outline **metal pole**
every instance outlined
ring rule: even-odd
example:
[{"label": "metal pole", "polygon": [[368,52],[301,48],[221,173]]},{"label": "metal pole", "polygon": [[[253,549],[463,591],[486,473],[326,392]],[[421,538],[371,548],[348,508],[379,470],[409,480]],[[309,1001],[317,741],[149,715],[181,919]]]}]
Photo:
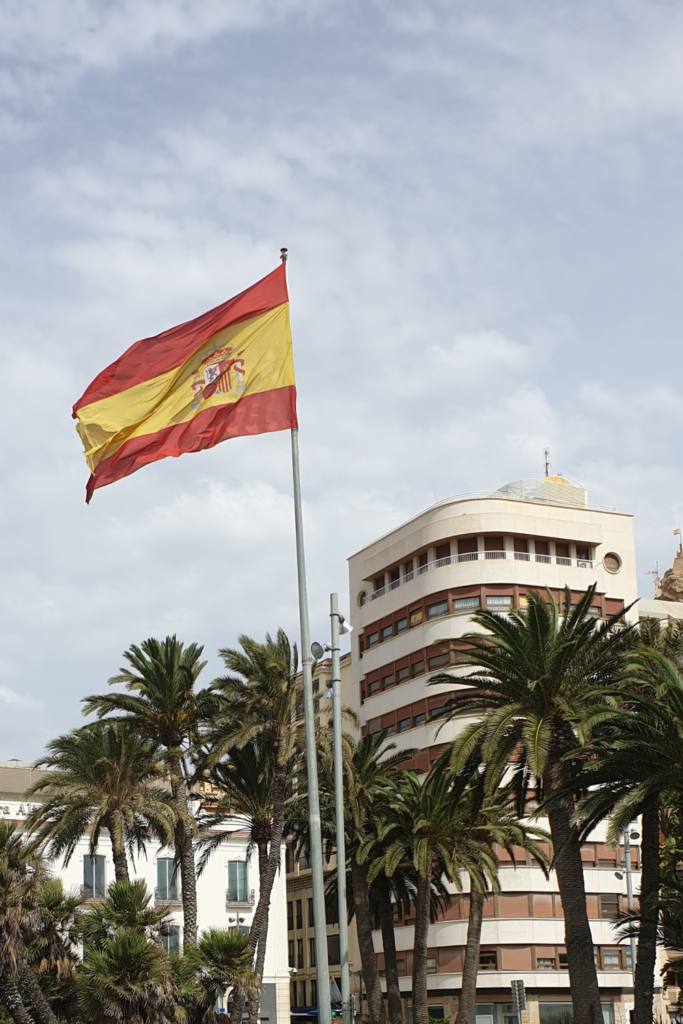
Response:
[{"label": "metal pole", "polygon": [[312,662],[304,548],[298,438],[298,429],[292,428],[291,434],[293,485],[297,563],[305,729],[305,746],[308,788],[311,870],[313,898],[319,1024],[331,1024],[331,1004],[328,959],[320,811],[318,781],[314,707],[312,684]]},{"label": "metal pole", "polygon": [[[624,861],[627,895],[627,906],[629,913],[633,912],[634,907],[633,884],[631,868],[630,841],[630,828],[626,828],[623,833],[624,843]],[[631,935],[629,940],[630,944],[631,960],[631,970],[633,979],[635,983],[636,956],[637,952],[635,935]]]},{"label": "metal pole", "polygon": [[343,1024],[351,1024],[349,955],[346,883],[345,829],[344,822],[344,793],[342,736],[340,646],[339,639],[341,622],[338,607],[338,595],[334,592],[330,597],[330,636],[333,706],[334,774],[335,798],[335,813],[338,901],[339,935],[341,979],[342,1013]]}]

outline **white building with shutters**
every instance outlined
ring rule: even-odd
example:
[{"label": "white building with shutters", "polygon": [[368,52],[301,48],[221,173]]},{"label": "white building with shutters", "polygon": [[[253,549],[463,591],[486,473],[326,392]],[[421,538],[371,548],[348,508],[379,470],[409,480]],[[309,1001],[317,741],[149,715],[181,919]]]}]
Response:
[{"label": "white building with shutters", "polygon": [[[197,880],[198,932],[211,928],[249,928],[258,898],[258,869],[255,857],[248,854],[248,833],[236,818],[225,826],[235,829],[213,854]],[[265,1024],[289,1024],[290,1015],[285,870],[277,873],[272,894],[260,1018]],[[149,842],[146,856],[136,858],[130,869],[132,878],[144,880],[156,903],[168,905],[173,923],[162,940],[168,950],[183,950],[183,920],[179,873],[174,873],[173,850],[161,848],[157,842]],[[67,891],[80,891],[86,900],[98,900],[104,897],[107,887],[114,879],[114,864],[109,838],[103,837],[94,856],[90,856],[87,839],[81,841],[67,865],[56,863],[49,865],[53,874],[61,878]],[[39,774],[29,762],[0,762],[0,818],[22,824],[33,804],[27,801],[25,795]]]}]

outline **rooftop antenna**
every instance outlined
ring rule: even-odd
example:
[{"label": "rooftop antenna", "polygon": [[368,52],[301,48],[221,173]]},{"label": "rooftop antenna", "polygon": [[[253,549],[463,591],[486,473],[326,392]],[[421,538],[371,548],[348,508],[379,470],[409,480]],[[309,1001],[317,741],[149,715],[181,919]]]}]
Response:
[{"label": "rooftop antenna", "polygon": [[651,577],[654,591],[654,596],[656,597],[660,583],[659,564],[657,560],[654,569],[648,571],[647,575]]},{"label": "rooftop antenna", "polygon": [[545,447],[544,452],[544,474],[545,478],[549,478],[551,466],[550,459],[550,449]]}]

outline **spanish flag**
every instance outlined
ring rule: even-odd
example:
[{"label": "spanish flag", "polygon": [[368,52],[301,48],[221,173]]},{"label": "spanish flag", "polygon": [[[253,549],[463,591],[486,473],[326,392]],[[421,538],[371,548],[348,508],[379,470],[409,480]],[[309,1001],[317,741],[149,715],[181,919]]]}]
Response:
[{"label": "spanish flag", "polygon": [[86,491],[87,503],[95,490],[130,474],[149,463],[171,456],[207,449],[228,438],[289,429],[297,427],[295,387],[286,275],[284,261],[276,270],[235,297],[191,321],[136,343],[96,377],[72,408],[91,474]]}]

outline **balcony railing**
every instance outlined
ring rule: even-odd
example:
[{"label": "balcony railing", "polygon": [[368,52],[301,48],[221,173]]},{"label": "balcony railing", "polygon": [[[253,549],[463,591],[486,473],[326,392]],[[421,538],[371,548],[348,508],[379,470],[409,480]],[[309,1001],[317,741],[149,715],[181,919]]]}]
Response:
[{"label": "balcony railing", "polygon": [[226,906],[252,906],[255,902],[255,890],[252,889],[247,892],[236,892],[230,889],[226,889]]},{"label": "balcony railing", "polygon": [[170,887],[166,888],[160,887],[155,887],[155,901],[158,903],[163,903],[174,904],[182,902],[180,893],[177,888]]},{"label": "balcony railing", "polygon": [[374,600],[383,596],[390,590],[397,589],[399,585],[412,581],[415,575],[419,576],[450,565],[480,560],[503,560],[508,559],[528,562],[533,560],[537,563],[550,564],[554,562],[558,565],[586,569],[594,569],[594,560],[586,558],[574,558],[563,556],[553,556],[548,554],[503,550],[463,552],[439,558],[425,564],[417,566],[414,572],[410,571],[404,574],[400,580],[392,580],[389,585],[380,586],[371,592],[370,599]]}]

